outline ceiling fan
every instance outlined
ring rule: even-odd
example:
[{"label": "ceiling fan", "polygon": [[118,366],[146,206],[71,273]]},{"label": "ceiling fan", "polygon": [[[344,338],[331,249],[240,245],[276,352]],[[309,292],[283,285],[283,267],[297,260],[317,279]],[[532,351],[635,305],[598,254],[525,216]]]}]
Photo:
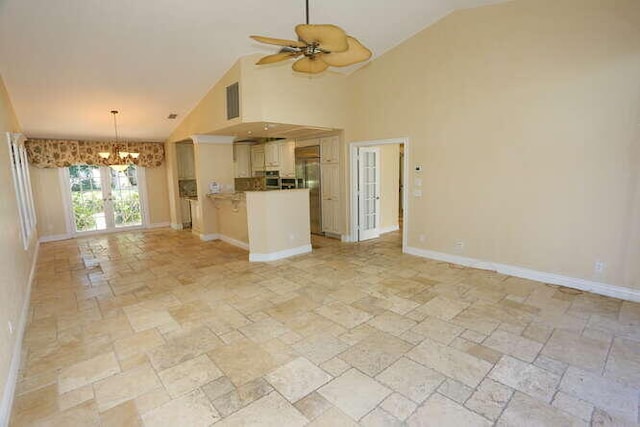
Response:
[{"label": "ceiling fan", "polygon": [[295,30],[299,40],[289,40],[253,35],[249,37],[259,42],[280,46],[280,50],[277,54],[268,55],[260,59],[256,64],[261,65],[270,64],[304,56],[293,63],[292,67],[294,71],[311,74],[315,74],[325,71],[329,66],[338,67],[344,67],[368,60],[372,56],[372,52],[364,46],[354,37],[349,36],[339,26],[328,24],[309,24],[309,0],[306,0],[306,24],[296,25]]}]

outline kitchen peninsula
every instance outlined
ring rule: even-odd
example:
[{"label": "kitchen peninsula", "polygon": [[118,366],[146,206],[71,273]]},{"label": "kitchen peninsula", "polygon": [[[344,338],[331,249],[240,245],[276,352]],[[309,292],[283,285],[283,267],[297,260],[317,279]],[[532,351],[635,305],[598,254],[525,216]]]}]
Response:
[{"label": "kitchen peninsula", "polygon": [[208,203],[213,203],[216,210],[218,234],[207,240],[219,239],[249,250],[249,260],[253,262],[272,261],[304,253],[311,252],[309,210],[309,189],[292,189],[290,190],[253,191],[230,193],[207,194]]}]

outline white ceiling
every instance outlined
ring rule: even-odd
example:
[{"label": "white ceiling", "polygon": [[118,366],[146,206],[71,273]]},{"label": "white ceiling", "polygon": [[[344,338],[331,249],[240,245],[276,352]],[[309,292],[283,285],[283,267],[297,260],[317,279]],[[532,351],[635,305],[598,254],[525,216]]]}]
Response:
[{"label": "white ceiling", "polygon": [[[30,137],[109,138],[113,136],[111,109],[119,109],[119,131],[125,139],[165,140],[172,130],[239,57],[256,52],[270,53],[275,50],[251,41],[247,36],[255,34],[286,38],[294,38],[293,27],[304,20],[304,0],[4,0],[0,0],[0,69],[24,132]],[[493,0],[311,0],[311,23],[333,23],[342,27],[379,55],[455,9],[495,3]],[[172,112],[180,114],[177,120],[169,120],[165,117]]]}]

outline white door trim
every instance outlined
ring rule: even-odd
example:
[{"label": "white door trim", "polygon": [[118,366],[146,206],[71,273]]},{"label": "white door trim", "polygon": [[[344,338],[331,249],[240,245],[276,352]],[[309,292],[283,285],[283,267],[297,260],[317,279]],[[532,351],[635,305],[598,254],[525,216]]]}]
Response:
[{"label": "white door trim", "polygon": [[[358,241],[363,241],[380,237],[380,181],[381,177],[380,168],[380,150],[378,146],[372,147],[358,147],[358,183],[357,187],[358,205],[358,224],[357,233]],[[363,199],[366,192],[363,191],[364,184],[362,154],[367,152],[375,154],[374,167],[374,179],[376,188],[374,196],[375,200],[373,209],[375,213],[374,227],[367,230],[361,230],[364,221],[364,215],[362,211]]]},{"label": "white door trim", "polygon": [[350,172],[349,177],[350,183],[349,187],[350,195],[350,205],[349,222],[350,226],[349,237],[349,241],[356,242],[358,237],[357,233],[358,215],[357,205],[358,199],[356,191],[352,191],[357,187],[358,172],[357,163],[357,152],[360,147],[385,145],[396,144],[404,144],[404,160],[403,181],[404,185],[403,198],[403,218],[402,241],[402,249],[404,253],[407,246],[407,239],[409,227],[409,208],[408,200],[409,174],[410,142],[408,137],[390,138],[389,139],[366,141],[358,141],[349,143],[349,158]]}]

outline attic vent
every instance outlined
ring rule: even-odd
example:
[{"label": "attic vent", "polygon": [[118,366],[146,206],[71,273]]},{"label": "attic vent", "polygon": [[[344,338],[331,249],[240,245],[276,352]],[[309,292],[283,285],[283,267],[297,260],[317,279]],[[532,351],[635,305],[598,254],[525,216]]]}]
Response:
[{"label": "attic vent", "polygon": [[227,115],[227,120],[239,117],[239,112],[240,108],[239,101],[239,83],[238,82],[226,87],[226,93]]}]

